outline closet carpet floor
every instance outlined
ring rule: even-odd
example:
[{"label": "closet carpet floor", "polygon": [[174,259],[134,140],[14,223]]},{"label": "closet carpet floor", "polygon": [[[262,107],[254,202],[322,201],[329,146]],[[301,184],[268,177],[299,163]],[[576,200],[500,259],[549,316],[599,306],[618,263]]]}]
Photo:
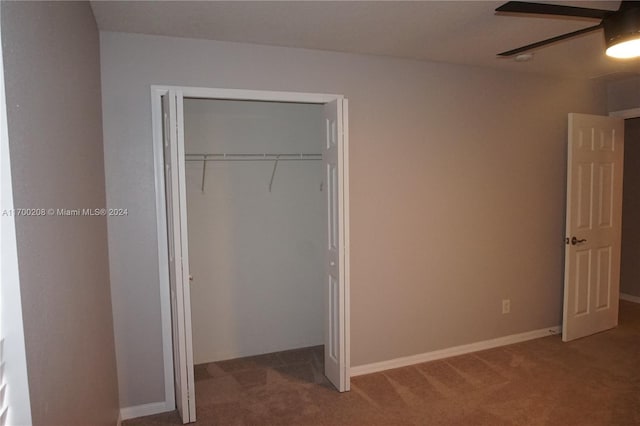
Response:
[{"label": "closet carpet floor", "polygon": [[[619,326],[615,329],[564,344],[558,335],[465,355],[352,378],[351,391],[340,394],[322,376],[322,346],[199,365],[195,369],[198,425],[473,425],[640,425],[640,304],[621,301]],[[172,412],[123,422],[127,426],[180,425],[178,414]]]}]

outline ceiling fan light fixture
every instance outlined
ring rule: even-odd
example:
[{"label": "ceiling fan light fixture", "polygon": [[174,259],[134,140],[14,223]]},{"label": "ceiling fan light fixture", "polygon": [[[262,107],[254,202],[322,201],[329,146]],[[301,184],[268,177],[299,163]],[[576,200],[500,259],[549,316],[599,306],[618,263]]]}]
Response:
[{"label": "ceiling fan light fixture", "polygon": [[633,58],[640,57],[640,34],[638,38],[620,42],[607,48],[606,51],[606,55],[610,57],[621,59],[629,59]]},{"label": "ceiling fan light fixture", "polygon": [[640,57],[640,7],[635,7],[622,11],[618,11],[603,22],[605,40],[607,48],[606,55],[614,58],[627,59]]}]

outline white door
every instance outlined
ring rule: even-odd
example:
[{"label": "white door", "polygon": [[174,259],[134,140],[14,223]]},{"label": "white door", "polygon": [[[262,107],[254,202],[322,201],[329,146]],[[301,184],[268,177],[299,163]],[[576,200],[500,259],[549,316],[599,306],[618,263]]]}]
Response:
[{"label": "white door", "polygon": [[563,326],[563,341],[569,341],[615,327],[618,321],[621,237],[624,129],[623,119],[581,114],[569,114],[565,266]]},{"label": "white door", "polygon": [[182,95],[171,89],[168,94],[162,96],[163,114],[163,142],[168,246],[173,348],[176,404],[183,423],[187,423],[196,421],[195,406],[191,318],[186,217],[186,196],[185,191],[183,130],[177,125],[182,122],[183,104]]},{"label": "white door", "polygon": [[345,321],[346,310],[345,273],[344,251],[345,245],[345,184],[346,176],[344,172],[344,142],[345,135],[344,128],[346,109],[346,100],[338,100],[325,104],[324,115],[326,126],[326,142],[324,147],[323,158],[325,173],[328,215],[327,222],[325,289],[325,304],[324,327],[325,339],[324,354],[325,374],[334,386],[341,392],[349,390],[350,385],[346,365],[348,361],[347,351]]}]

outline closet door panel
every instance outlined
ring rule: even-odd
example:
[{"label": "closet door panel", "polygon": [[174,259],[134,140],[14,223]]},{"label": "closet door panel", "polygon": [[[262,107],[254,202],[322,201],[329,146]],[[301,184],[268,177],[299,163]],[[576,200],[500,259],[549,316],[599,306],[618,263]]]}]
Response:
[{"label": "closet door panel", "polygon": [[183,423],[195,422],[195,407],[192,345],[191,341],[190,302],[188,283],[188,267],[186,247],[186,203],[184,195],[184,157],[180,127],[182,120],[182,96],[171,89],[162,99],[164,168],[169,266],[169,275],[172,321],[172,330],[174,369],[174,382],[177,408]]},{"label": "closet door panel", "polygon": [[324,114],[326,129],[326,141],[323,154],[323,159],[325,172],[327,204],[326,250],[325,259],[325,319],[324,323],[325,341],[324,355],[325,367],[325,375],[339,391],[347,391],[349,386],[346,374],[346,367],[345,304],[345,276],[343,256],[344,240],[344,222],[341,213],[344,208],[343,171],[342,156],[339,151],[342,147],[340,140],[343,135],[343,105],[342,100],[336,100],[325,105]]}]

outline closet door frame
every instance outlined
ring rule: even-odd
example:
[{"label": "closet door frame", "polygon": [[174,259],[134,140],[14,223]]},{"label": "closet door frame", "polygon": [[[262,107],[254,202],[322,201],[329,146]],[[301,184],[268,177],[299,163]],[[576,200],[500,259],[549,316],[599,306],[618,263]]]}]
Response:
[{"label": "closet door frame", "polygon": [[[339,153],[343,166],[339,184],[343,192],[343,202],[340,206],[339,214],[343,222],[343,234],[340,239],[343,265],[344,271],[340,285],[340,293],[343,297],[344,303],[343,323],[339,325],[343,332],[344,339],[340,342],[344,356],[344,381],[346,388],[341,390],[349,390],[350,386],[350,275],[349,234],[349,162],[347,101],[343,95],[293,92],[208,88],[196,87],[152,85],[151,92],[154,164],[159,267],[159,288],[160,292],[165,390],[165,410],[174,410],[175,403],[172,328],[172,319],[169,288],[168,244],[163,153],[162,104],[162,96],[172,91],[178,93],[180,98],[191,98],[225,100],[267,101],[280,102],[327,104],[336,101],[344,104],[343,113],[344,130],[339,139]],[[178,127],[184,130],[184,122],[179,122]]]}]

